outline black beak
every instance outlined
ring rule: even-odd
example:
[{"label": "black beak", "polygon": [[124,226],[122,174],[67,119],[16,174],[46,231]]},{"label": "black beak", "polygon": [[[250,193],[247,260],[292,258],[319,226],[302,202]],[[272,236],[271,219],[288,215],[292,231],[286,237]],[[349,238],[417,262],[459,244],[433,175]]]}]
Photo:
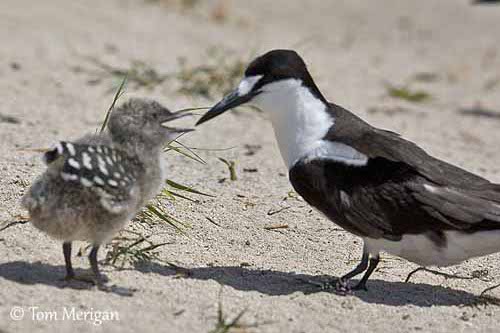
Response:
[{"label": "black beak", "polygon": [[232,109],[250,101],[252,98],[260,93],[259,91],[249,92],[248,94],[241,96],[238,94],[238,90],[234,90],[223,98],[223,99],[214,106],[200,118],[196,124],[197,126],[223,113],[228,110]]}]

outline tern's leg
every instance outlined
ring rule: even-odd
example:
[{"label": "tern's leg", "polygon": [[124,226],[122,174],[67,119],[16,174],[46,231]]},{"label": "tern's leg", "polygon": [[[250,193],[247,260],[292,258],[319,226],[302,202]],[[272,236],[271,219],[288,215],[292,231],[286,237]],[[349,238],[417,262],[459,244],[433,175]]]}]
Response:
[{"label": "tern's leg", "polygon": [[[369,254],[365,245],[363,248],[363,253],[361,261],[353,270],[338,279],[335,286],[336,291],[344,293],[350,290],[349,284],[349,280],[354,277],[364,272],[368,268],[369,258]],[[370,263],[371,266],[371,260]]]},{"label": "tern's leg", "polygon": [[70,280],[74,278],[75,276],[71,261],[72,243],[70,242],[64,242],[63,245],[63,252],[65,261],[66,271],[66,275],[64,279],[65,280]]},{"label": "tern's leg", "polygon": [[377,255],[369,259],[369,266],[367,270],[362,278],[357,285],[352,288],[355,290],[367,290],[366,283],[368,280],[371,274],[373,273],[377,266],[380,260],[380,257],[377,253]]}]

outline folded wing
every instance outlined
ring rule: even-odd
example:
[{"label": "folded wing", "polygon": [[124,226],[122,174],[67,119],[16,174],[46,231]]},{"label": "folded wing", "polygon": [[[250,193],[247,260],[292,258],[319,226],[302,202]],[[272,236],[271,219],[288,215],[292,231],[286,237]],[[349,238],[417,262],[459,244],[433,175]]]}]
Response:
[{"label": "folded wing", "polygon": [[105,146],[97,145],[78,144],[67,142],[59,142],[55,148],[45,153],[44,159],[48,166],[56,172],[63,181],[76,184],[92,191],[98,196],[103,207],[114,213],[118,213],[126,208],[137,186],[137,181],[138,177],[143,171],[142,163],[136,158],[128,155],[122,151]]}]

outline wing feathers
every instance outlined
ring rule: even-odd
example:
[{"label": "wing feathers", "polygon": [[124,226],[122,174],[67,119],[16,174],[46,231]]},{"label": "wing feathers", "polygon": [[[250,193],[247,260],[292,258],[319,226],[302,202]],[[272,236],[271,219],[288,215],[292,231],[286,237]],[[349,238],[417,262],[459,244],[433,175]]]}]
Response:
[{"label": "wing feathers", "polygon": [[117,213],[125,208],[129,201],[134,196],[133,192],[137,186],[137,180],[139,176],[143,171],[143,165],[137,158],[130,156],[124,152],[104,145],[93,145],[65,142],[59,142],[55,148],[45,153],[44,158],[49,168],[58,174],[65,182],[77,183],[95,193],[100,199],[102,206],[113,213]]},{"label": "wing feathers", "polygon": [[477,188],[482,189],[486,185],[492,185],[489,181],[481,177],[429,155],[414,143],[403,138],[396,133],[389,131],[380,129],[373,127],[347,110],[334,104],[330,104],[330,111],[336,119],[335,126],[329,131],[324,139],[327,140],[343,143],[350,146],[365,155],[371,158],[383,158],[393,162],[404,163],[414,169],[415,173],[420,175],[428,179],[432,182],[444,186],[454,186],[462,189],[462,187],[472,189]]},{"label": "wing feathers", "polygon": [[[448,217],[445,222],[459,229],[466,229],[468,225],[478,223],[486,220],[500,222],[500,205],[492,200],[482,197],[471,191],[460,190],[452,188],[426,184],[413,184],[412,187],[414,198],[423,204],[433,208],[440,216]],[[440,218],[441,222],[444,219]],[[436,213],[431,214],[436,215]]]}]

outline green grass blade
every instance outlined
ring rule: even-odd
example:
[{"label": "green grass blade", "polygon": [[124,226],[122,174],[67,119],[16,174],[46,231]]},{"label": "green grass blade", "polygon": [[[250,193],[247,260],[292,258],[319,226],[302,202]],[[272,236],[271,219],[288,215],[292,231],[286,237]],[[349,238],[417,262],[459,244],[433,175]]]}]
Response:
[{"label": "green grass blade", "polygon": [[211,108],[212,107],[194,107],[192,108],[187,108],[176,110],[175,113],[176,113],[180,112],[178,113],[193,111],[203,110],[207,110]]},{"label": "green grass blade", "polygon": [[197,158],[194,154],[192,155],[186,152],[182,149],[181,148],[183,147],[176,147],[169,144],[165,150],[165,152],[172,150],[178,153],[183,155],[188,158],[193,160],[201,164],[206,164],[206,163],[203,159],[199,158]]},{"label": "green grass blade", "polygon": [[169,189],[164,188],[161,193],[160,196],[162,196],[166,198],[168,200],[174,200],[176,199],[174,195],[173,196],[172,191],[168,190]]},{"label": "green grass blade", "polygon": [[116,103],[121,96],[124,92],[124,90],[127,80],[127,75],[125,75],[117,91],[114,96],[112,103],[108,109],[104,120],[100,129],[100,133],[102,133],[105,129],[109,120],[110,115],[116,104]]},{"label": "green grass blade", "polygon": [[177,231],[186,236],[188,235],[176,224],[180,224],[181,226],[188,227],[186,224],[170,216],[156,207],[151,204],[150,204],[146,206],[147,209],[159,218],[176,229]]},{"label": "green grass blade", "polygon": [[197,201],[198,203],[198,201],[183,195],[172,191],[169,192],[175,197],[178,197],[185,200],[196,203]]},{"label": "green grass blade", "polygon": [[166,184],[174,188],[179,190],[184,191],[191,193],[209,197],[215,197],[214,195],[208,194],[200,191],[178,183],[169,179],[167,179],[166,182]]}]

